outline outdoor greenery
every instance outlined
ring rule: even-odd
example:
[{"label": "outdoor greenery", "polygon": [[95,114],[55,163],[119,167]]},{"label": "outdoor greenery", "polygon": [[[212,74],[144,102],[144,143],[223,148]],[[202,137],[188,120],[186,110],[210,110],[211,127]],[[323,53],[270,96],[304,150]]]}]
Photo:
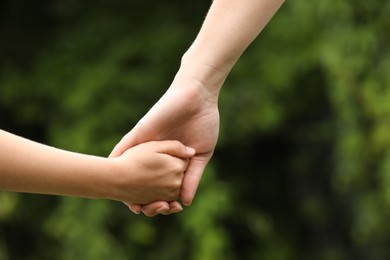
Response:
[{"label": "outdoor greenery", "polygon": [[[120,202],[27,194],[0,192],[0,259],[92,259],[190,259],[194,260],[267,259],[390,259],[390,253],[390,79],[390,1],[293,0],[287,1],[235,66],[222,90],[220,98],[221,128],[216,152],[205,172],[193,204],[180,214],[150,218],[133,214]],[[181,56],[195,38],[210,5],[211,0],[163,0],[97,0],[93,1],[59,0],[42,1],[2,0],[0,4],[0,128],[43,143],[74,151],[106,156],[125,133],[130,130],[167,89],[179,66]]]}]

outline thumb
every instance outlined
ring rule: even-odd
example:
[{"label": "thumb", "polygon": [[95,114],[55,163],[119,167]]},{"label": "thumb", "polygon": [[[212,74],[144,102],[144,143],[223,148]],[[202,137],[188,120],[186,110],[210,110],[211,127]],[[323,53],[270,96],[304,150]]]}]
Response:
[{"label": "thumb", "polygon": [[186,146],[180,142],[178,141],[174,141],[170,140],[168,141],[160,141],[156,149],[156,152],[170,155],[181,158],[189,158],[195,155],[195,149]]},{"label": "thumb", "polygon": [[136,141],[136,137],[132,130],[130,132],[126,134],[114,148],[111,153],[110,152],[109,158],[119,157],[121,155],[127,150],[132,147],[138,144]]}]

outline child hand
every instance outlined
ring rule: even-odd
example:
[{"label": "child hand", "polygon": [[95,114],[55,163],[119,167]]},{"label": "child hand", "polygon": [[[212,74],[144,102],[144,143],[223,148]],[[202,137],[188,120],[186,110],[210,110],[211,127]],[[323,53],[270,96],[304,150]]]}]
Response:
[{"label": "child hand", "polygon": [[137,145],[129,149],[119,157],[112,159],[113,163],[114,185],[113,196],[118,200],[128,203],[146,204],[157,200],[170,201],[177,200],[180,194],[180,190],[184,174],[187,168],[190,157],[194,156],[195,150],[184,145],[178,141],[154,141]]}]

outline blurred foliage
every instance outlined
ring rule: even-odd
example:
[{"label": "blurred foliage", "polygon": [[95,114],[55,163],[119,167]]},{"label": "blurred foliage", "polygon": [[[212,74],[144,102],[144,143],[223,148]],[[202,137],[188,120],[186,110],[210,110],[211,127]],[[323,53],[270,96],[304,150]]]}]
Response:
[{"label": "blurred foliage", "polygon": [[[150,218],[132,215],[121,203],[72,198],[0,192],[0,259],[235,259],[389,259],[390,227],[386,224],[390,214],[390,77],[388,70],[390,63],[390,1],[375,1],[295,0],[286,2],[260,36],[243,55],[227,80],[220,97],[221,131],[216,153],[205,173],[193,205],[179,215]],[[0,127],[23,136],[69,150],[106,156],[119,139],[138,121],[166,90],[178,68],[181,56],[195,38],[211,1],[102,1],[51,0],[47,1],[1,0],[0,8]]]}]

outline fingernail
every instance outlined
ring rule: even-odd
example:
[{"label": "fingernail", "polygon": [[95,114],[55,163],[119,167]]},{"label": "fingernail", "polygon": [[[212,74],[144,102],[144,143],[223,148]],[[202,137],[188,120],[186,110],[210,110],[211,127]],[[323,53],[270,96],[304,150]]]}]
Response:
[{"label": "fingernail", "polygon": [[175,211],[175,213],[181,212],[183,209],[183,207],[181,205],[178,207],[177,208]]},{"label": "fingernail", "polygon": [[192,202],[193,201],[188,201],[186,202],[182,201],[182,204],[186,206],[190,206]]},{"label": "fingernail", "polygon": [[194,148],[186,146],[187,151],[188,151],[193,154],[195,154],[195,152],[196,152]]},{"label": "fingernail", "polygon": [[130,209],[133,213],[139,215],[140,213],[140,211],[138,211]]},{"label": "fingernail", "polygon": [[135,214],[138,214],[136,215],[140,214],[140,211],[133,210],[129,205],[128,207],[130,210],[131,211]]},{"label": "fingernail", "polygon": [[170,210],[166,207],[164,206],[161,207],[156,210],[156,213],[160,214],[167,211],[168,210]]}]

